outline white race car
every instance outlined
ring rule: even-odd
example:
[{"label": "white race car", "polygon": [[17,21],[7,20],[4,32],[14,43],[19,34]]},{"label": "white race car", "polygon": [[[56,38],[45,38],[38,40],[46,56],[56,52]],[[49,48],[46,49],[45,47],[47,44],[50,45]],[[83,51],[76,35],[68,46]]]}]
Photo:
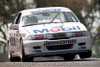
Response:
[{"label": "white race car", "polygon": [[9,57],[10,61],[15,60],[12,58],[16,57],[20,57],[22,61],[33,61],[34,57],[39,57],[44,56],[42,57],[49,56],[61,56],[65,59],[63,60],[70,60],[74,59],[75,55],[78,54],[79,54],[80,58],[87,58],[91,57],[92,54],[91,49],[91,39],[89,35],[88,31],[85,26],[81,23],[80,22],[73,12],[69,9],[64,7],[50,7],[46,8],[41,8],[31,9],[20,11],[16,17],[14,22],[10,25],[8,35],[8,59]]}]

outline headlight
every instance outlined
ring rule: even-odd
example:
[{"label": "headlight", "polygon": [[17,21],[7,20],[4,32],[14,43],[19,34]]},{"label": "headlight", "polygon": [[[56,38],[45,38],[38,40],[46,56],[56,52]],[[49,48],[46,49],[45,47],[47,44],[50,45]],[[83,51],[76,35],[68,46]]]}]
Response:
[{"label": "headlight", "polygon": [[78,36],[88,36],[89,35],[88,31],[81,31],[77,32],[73,32],[73,36],[77,37]]},{"label": "headlight", "polygon": [[25,37],[25,40],[40,40],[45,39],[52,38],[52,35],[50,34],[38,34],[36,35],[29,35]]},{"label": "headlight", "polygon": [[37,34],[39,35],[34,35],[33,38],[37,40],[38,39],[44,39],[44,35],[42,34]]},{"label": "headlight", "polygon": [[42,34],[38,34],[36,35],[29,35],[25,37],[25,40],[39,40],[47,38]]},{"label": "headlight", "polygon": [[32,40],[32,35],[29,35],[24,38],[26,40]]}]

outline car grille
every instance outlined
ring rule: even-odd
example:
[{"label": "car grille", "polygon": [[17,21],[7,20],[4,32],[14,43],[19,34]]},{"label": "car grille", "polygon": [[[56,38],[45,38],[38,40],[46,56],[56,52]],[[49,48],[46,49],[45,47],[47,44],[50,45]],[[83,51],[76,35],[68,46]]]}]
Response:
[{"label": "car grille", "polygon": [[64,45],[56,45],[50,46],[46,46],[48,50],[57,50],[68,49],[72,48],[73,44],[66,44]]}]

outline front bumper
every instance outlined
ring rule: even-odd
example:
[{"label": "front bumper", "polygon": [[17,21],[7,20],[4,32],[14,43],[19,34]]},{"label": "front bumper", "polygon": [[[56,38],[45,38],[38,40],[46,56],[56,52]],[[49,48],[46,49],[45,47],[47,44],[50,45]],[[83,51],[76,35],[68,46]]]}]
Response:
[{"label": "front bumper", "polygon": [[[54,49],[48,49],[47,47],[49,46],[45,46],[44,43],[46,41],[55,41],[53,40],[31,40],[23,41],[24,49],[25,52],[27,56],[32,56],[30,57],[35,56],[52,56],[50,55],[54,56],[57,55],[61,55],[69,53],[73,53],[77,54],[81,52],[86,52],[91,50],[91,38],[89,36],[86,36],[82,37],[75,37],[67,39],[59,39],[62,40],[69,40],[76,39],[77,40],[76,43],[71,44],[67,44],[67,45],[71,45],[71,47],[69,48],[64,49],[66,48],[64,48],[65,46],[66,45],[62,46],[63,45],[55,46],[55,48],[53,47],[49,47]],[[61,48],[63,49],[58,49],[58,47]]]},{"label": "front bumper", "polygon": [[88,52],[92,50],[88,50],[87,49],[83,50],[73,50],[63,51],[59,51],[49,52],[45,52],[41,53],[43,52],[32,54],[25,55],[28,57],[42,57],[43,55],[43,57],[56,56],[62,56],[68,54],[78,54],[84,52]]}]

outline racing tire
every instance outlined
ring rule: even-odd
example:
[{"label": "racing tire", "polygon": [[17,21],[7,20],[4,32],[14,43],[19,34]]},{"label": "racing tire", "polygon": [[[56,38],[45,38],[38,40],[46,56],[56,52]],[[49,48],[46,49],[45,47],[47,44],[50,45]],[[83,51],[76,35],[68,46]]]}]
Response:
[{"label": "racing tire", "polygon": [[12,57],[11,52],[10,55],[9,61],[12,62],[19,62],[20,58],[20,57],[15,56],[17,57]]},{"label": "racing tire", "polygon": [[20,43],[22,47],[22,52],[21,50],[22,54],[21,52],[22,56],[21,61],[24,62],[32,62],[33,60],[33,58],[25,56],[24,45],[23,47],[23,42],[22,39]]},{"label": "racing tire", "polygon": [[22,56],[21,60],[22,62],[26,62],[27,61],[24,53],[23,46],[22,48]]},{"label": "racing tire", "polygon": [[26,62],[25,52],[24,51],[23,42],[24,41],[20,40],[21,50],[21,57],[22,55],[21,60],[22,62]]},{"label": "racing tire", "polygon": [[15,60],[14,56],[13,58],[11,52],[9,49],[10,47],[9,46],[9,42],[7,42],[8,50],[8,61],[12,62],[16,61]]},{"label": "racing tire", "polygon": [[79,53],[80,58],[82,59],[86,58],[90,58],[92,55],[92,51],[87,51],[89,52],[85,52]]},{"label": "racing tire", "polygon": [[25,56],[24,51],[23,49],[22,59],[20,60],[23,62],[32,62],[33,60],[33,58]]},{"label": "racing tire", "polygon": [[11,55],[11,53],[9,53],[9,58],[7,59],[11,62],[15,61],[14,60],[14,59]]},{"label": "racing tire", "polygon": [[69,61],[74,59],[75,57],[75,55],[73,54],[68,54],[63,56],[64,60],[65,61]]},{"label": "racing tire", "polygon": [[34,58],[25,56],[24,49],[23,52],[21,61],[24,62],[32,62],[34,60],[32,59]]}]

